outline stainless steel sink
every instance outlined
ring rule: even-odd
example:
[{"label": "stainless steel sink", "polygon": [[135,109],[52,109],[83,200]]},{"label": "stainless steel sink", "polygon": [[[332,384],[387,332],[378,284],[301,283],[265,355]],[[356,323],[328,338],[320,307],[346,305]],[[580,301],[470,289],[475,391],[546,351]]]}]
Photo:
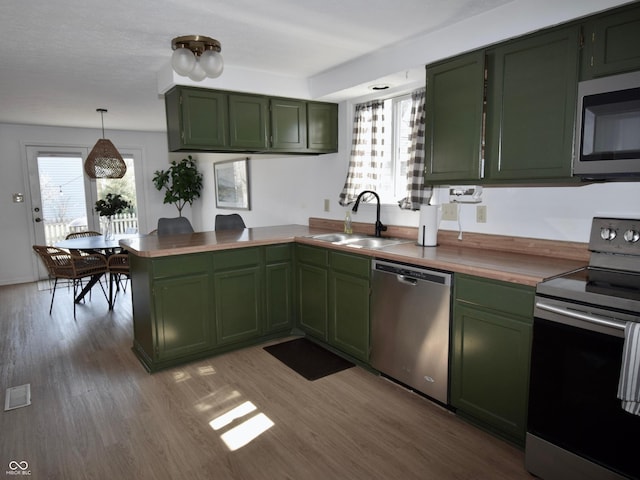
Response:
[{"label": "stainless steel sink", "polygon": [[341,245],[356,248],[379,249],[389,246],[411,242],[411,240],[406,239],[377,237],[365,235],[338,233],[330,233],[312,236],[313,239],[323,241],[337,245]]},{"label": "stainless steel sink", "polygon": [[405,243],[409,243],[411,241],[406,239],[387,238],[371,237],[367,237],[345,243],[347,246],[352,247],[358,248],[379,249],[389,246]]},{"label": "stainless steel sink", "polygon": [[327,242],[332,243],[338,243],[349,242],[367,237],[363,235],[340,233],[329,233],[327,234],[323,234],[312,236],[313,239]]}]

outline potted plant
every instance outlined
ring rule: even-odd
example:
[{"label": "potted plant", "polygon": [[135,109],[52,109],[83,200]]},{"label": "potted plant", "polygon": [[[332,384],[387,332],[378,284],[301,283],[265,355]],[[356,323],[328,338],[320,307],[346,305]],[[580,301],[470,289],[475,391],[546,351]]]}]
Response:
[{"label": "potted plant", "polygon": [[163,201],[166,204],[174,204],[178,210],[179,216],[182,217],[182,209],[187,203],[191,206],[195,199],[200,197],[200,193],[203,186],[203,176],[198,170],[195,162],[190,155],[180,161],[172,161],[169,169],[156,171],[153,182],[157,190],[165,189],[165,195]]},{"label": "potted plant", "polygon": [[95,207],[95,211],[101,216],[106,217],[106,225],[104,234],[106,239],[113,239],[114,234],[112,220],[113,215],[121,213],[132,206],[130,202],[122,197],[120,194],[116,194],[108,193],[105,198],[97,201]]}]

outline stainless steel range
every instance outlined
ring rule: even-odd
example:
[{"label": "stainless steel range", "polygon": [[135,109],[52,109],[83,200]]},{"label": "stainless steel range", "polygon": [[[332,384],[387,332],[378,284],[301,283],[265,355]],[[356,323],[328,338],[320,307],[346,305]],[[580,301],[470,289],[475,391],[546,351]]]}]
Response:
[{"label": "stainless steel range", "polygon": [[625,338],[625,326],[630,322],[640,322],[640,220],[609,218],[593,218],[589,247],[591,257],[588,267],[540,283],[537,287],[532,350],[528,423],[525,460],[528,471],[545,480],[562,479],[640,479],[640,458],[637,453],[640,442],[640,417],[623,410],[617,397]]}]

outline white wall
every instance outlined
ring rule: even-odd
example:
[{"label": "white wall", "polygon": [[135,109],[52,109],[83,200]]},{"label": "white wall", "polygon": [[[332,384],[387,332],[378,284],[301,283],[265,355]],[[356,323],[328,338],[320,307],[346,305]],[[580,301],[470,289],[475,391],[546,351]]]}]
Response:
[{"label": "white wall", "polygon": [[[461,205],[461,224],[463,231],[582,242],[587,242],[591,219],[599,215],[640,217],[640,183],[627,182],[568,187],[488,187],[483,190],[484,203],[487,207],[487,224],[475,223],[475,205]],[[239,211],[249,227],[295,223],[306,224],[310,216],[343,219],[346,209],[336,203],[347,171],[352,115],[349,105],[340,104],[340,153],[316,156],[250,156],[251,211]],[[30,249],[34,241],[31,207],[26,168],[26,145],[83,146],[91,148],[100,134],[94,129],[78,129],[0,124],[0,244],[4,247],[0,251],[0,285],[35,281],[35,258]],[[154,171],[167,168],[170,159],[180,159],[188,154],[167,153],[167,142],[165,133],[110,131],[106,134],[118,148],[138,149],[142,156],[140,169],[136,171],[142,232],[154,229],[159,216],[177,216],[175,207],[162,204],[162,194],[154,189],[151,181]],[[242,156],[236,155],[191,154],[197,159],[204,176],[205,189],[201,198],[190,208],[185,209],[184,215],[190,218],[196,230],[213,230],[215,214],[232,212],[215,208],[213,162]],[[393,204],[382,207],[382,220],[384,224],[417,226],[419,213],[403,211]],[[375,219],[375,206],[364,204],[353,217],[354,221],[372,223]],[[27,200],[22,204],[12,203],[12,193],[24,192]],[[438,188],[435,195],[440,203],[447,201],[446,189]],[[458,222],[442,222],[441,229],[458,230]],[[324,199],[330,199],[330,212],[324,212]]]}]

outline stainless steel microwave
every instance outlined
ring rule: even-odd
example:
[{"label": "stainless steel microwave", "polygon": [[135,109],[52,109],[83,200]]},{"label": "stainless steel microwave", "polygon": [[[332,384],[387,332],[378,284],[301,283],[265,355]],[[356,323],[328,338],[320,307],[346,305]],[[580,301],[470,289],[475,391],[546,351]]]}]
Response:
[{"label": "stainless steel microwave", "polygon": [[640,72],[628,73],[585,81],[578,84],[578,100],[573,169],[574,175],[587,179],[616,180],[640,180]]}]

